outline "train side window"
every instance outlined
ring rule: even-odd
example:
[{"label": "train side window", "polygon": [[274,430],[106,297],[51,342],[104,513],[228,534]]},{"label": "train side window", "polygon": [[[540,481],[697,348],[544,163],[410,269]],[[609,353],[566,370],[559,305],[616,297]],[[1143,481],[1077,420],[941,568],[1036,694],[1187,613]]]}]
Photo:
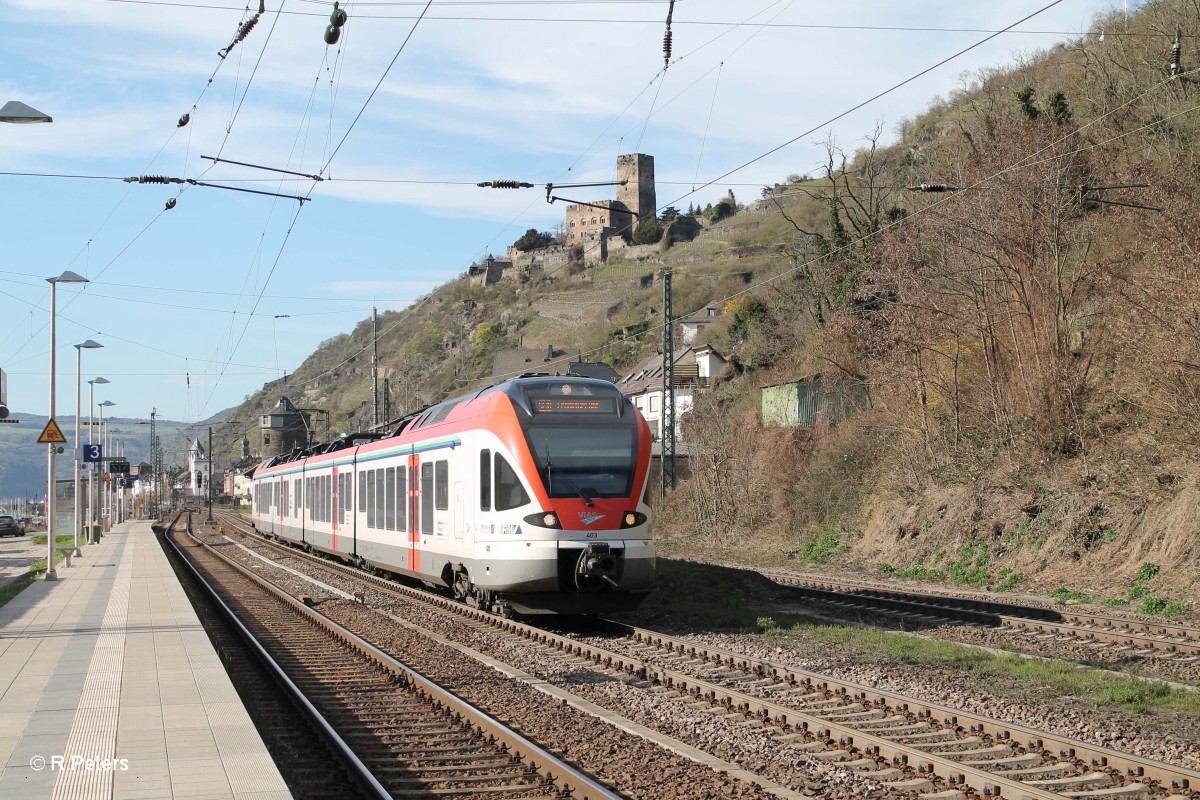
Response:
[{"label": "train side window", "polygon": [[435,506],[437,510],[448,510],[449,506],[448,475],[448,460],[439,460],[435,462]]},{"label": "train side window", "polygon": [[367,470],[360,470],[358,474],[359,481],[358,490],[358,513],[366,512],[367,508],[366,500],[367,490],[366,492]]},{"label": "train side window", "polygon": [[375,485],[374,478],[375,470],[371,470],[366,473],[366,492],[364,493],[366,500],[367,526],[370,528],[376,528],[375,501]]},{"label": "train side window", "polygon": [[407,489],[407,470],[404,466],[396,469],[397,474],[396,485],[396,512],[397,530],[406,531],[407,527],[406,512],[408,500]]},{"label": "train side window", "polygon": [[352,482],[351,475],[347,473],[343,473],[339,478],[340,483],[339,496],[340,500],[339,507],[339,524],[345,524],[348,509],[351,507],[350,495]]},{"label": "train side window", "polygon": [[385,482],[385,469],[378,469],[374,471],[375,475],[375,511],[376,527],[380,529],[385,529],[385,507],[386,503]]},{"label": "train side window", "polygon": [[421,468],[421,484],[420,488],[421,500],[421,534],[432,535],[434,527],[433,521],[434,501],[434,472],[432,463],[422,463]]},{"label": "train side window", "polygon": [[313,514],[313,478],[305,478],[305,508],[307,512],[307,516],[309,520],[314,519]]},{"label": "train side window", "polygon": [[491,488],[492,484],[491,465],[491,453],[490,449],[482,449],[480,452],[480,459],[479,463],[480,471],[479,477],[480,487],[480,511],[491,511]]},{"label": "train side window", "polygon": [[498,453],[494,456],[495,470],[496,498],[495,506],[497,511],[502,511],[520,507],[529,503],[530,499],[516,473],[503,456]]},{"label": "train side window", "polygon": [[323,495],[324,517],[324,521],[329,522],[332,520],[332,502],[333,498],[332,485],[332,474],[324,476],[323,482],[325,491]]},{"label": "train side window", "polygon": [[395,467],[390,467],[386,469],[386,477],[385,481],[386,487],[385,520],[387,530],[396,530],[396,510],[397,504]]}]

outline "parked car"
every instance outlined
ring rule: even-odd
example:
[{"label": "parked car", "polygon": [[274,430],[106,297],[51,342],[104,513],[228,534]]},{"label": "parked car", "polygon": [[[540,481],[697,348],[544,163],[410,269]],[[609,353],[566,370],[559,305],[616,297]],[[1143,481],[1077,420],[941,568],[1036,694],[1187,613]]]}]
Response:
[{"label": "parked car", "polygon": [[24,528],[12,515],[0,515],[0,536],[22,536],[25,532]]}]

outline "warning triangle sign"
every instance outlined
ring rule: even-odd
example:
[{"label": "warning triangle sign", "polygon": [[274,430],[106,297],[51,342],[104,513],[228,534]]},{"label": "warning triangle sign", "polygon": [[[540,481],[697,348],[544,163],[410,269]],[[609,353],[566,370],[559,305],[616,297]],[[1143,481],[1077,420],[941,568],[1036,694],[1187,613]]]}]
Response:
[{"label": "warning triangle sign", "polygon": [[42,432],[37,440],[38,444],[64,444],[68,441],[54,418],[50,418]]}]

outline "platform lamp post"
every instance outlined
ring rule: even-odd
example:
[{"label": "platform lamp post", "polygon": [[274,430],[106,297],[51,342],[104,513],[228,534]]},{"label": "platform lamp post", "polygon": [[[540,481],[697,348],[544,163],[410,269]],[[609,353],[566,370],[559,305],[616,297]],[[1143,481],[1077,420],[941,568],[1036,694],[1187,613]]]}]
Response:
[{"label": "platform lamp post", "polygon": [[[56,364],[56,290],[58,283],[87,283],[89,280],[71,271],[65,271],[59,276],[45,279],[51,284],[50,301],[50,344],[49,367],[49,424],[55,422]],[[54,562],[54,550],[56,543],[56,496],[56,480],[55,463],[58,444],[52,441],[48,445],[47,468],[47,546],[48,558],[46,574],[44,580],[49,581],[57,580]]]},{"label": "platform lamp post", "polygon": [[[107,495],[104,489],[103,479],[107,472],[106,465],[102,461],[99,469],[100,473],[97,482],[97,510],[101,515],[105,514],[104,510],[107,499]],[[99,424],[100,428],[99,439],[103,446],[103,452],[109,452],[105,438],[106,429],[104,425],[104,408],[117,405],[110,400],[106,400],[101,403],[97,404],[100,409]],[[103,531],[103,517],[101,521]]]},{"label": "platform lamp post", "polygon": [[[95,487],[99,480],[99,471],[103,466],[103,462],[99,462],[91,468],[92,477],[89,482],[88,503],[90,524],[93,528],[98,525],[97,509],[98,499],[98,494]],[[92,444],[92,434],[96,425],[95,412],[94,389],[95,385],[111,383],[105,377],[98,377],[89,381],[89,416],[88,445]]]},{"label": "platform lamp post", "polygon": [[81,410],[81,354],[83,349],[98,349],[104,347],[100,343],[88,339],[81,343],[74,345],[77,351],[76,378],[76,406],[74,440],[75,455],[74,462],[74,526],[75,530],[73,555],[78,558],[81,554],[79,548],[79,531],[83,522],[82,505],[80,495],[81,470],[82,450],[80,444]]},{"label": "platform lamp post", "polygon": [[53,121],[51,117],[19,101],[8,101],[0,110],[0,122],[24,124],[25,123],[49,123]]}]

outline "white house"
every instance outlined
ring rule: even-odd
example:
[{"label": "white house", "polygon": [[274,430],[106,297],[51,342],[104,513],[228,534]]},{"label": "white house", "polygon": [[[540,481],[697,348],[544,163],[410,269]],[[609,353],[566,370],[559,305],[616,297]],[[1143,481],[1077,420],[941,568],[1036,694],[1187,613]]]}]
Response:
[{"label": "white house", "polygon": [[[725,366],[725,359],[713,347],[705,345],[677,351],[673,363],[675,406],[676,440],[682,441],[680,426],[682,417],[693,408],[695,393],[704,391]],[[661,353],[655,353],[641,362],[617,384],[623,393],[630,398],[646,419],[656,440],[662,439],[663,393],[663,359]]]}]

